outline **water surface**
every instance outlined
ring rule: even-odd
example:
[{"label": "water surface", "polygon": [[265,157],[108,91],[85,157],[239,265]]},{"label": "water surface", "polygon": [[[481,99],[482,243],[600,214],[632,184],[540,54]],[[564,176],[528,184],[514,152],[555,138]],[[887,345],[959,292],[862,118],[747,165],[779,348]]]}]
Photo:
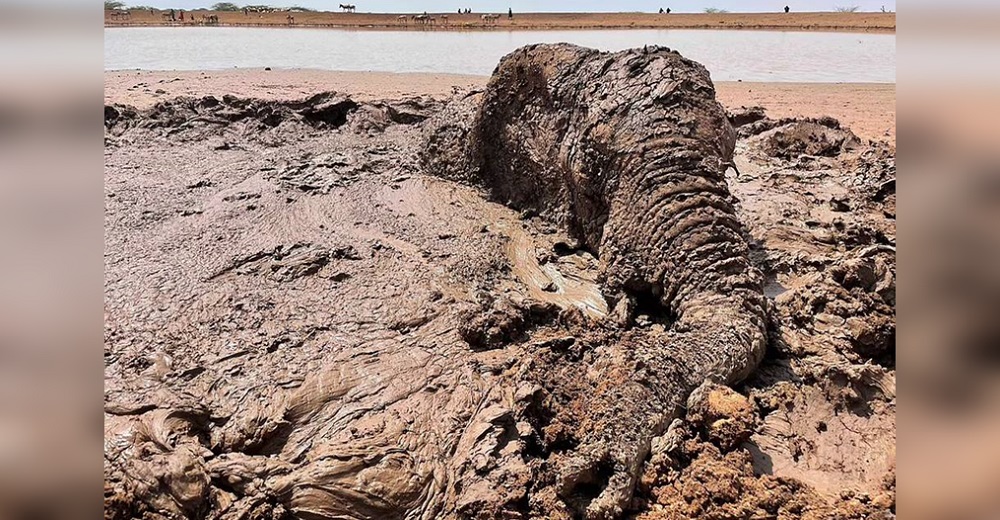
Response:
[{"label": "water surface", "polygon": [[489,75],[501,56],[525,44],[545,42],[568,42],[605,50],[618,50],[652,44],[665,45],[708,66],[715,81],[830,82],[895,82],[896,43],[894,34],[713,30],[585,30],[563,31],[377,31],[365,30],[211,27],[105,28],[105,70],[139,69],[148,70],[212,70],[260,67],[392,72],[423,72]]}]

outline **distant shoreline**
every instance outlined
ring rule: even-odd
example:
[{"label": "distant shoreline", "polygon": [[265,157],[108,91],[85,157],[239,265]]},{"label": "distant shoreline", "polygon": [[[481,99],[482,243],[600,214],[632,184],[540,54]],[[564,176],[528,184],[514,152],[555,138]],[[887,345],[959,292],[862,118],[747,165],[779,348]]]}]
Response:
[{"label": "distant shoreline", "polygon": [[[279,11],[268,13],[219,12],[205,10],[185,11],[185,20],[172,22],[163,16],[170,11],[132,10],[127,18],[112,15],[110,11],[105,11],[105,27],[202,27],[319,28],[369,30],[478,31],[505,30],[608,30],[635,29],[701,29],[851,32],[896,33],[896,13],[711,13],[680,14],[632,13],[515,13],[512,20],[503,14],[494,22],[483,21],[481,13],[462,15],[455,13],[428,13],[435,19],[433,25],[413,20],[412,14],[390,13],[289,12]],[[218,18],[217,24],[211,19],[212,15]],[[295,17],[291,24],[288,15]]]}]

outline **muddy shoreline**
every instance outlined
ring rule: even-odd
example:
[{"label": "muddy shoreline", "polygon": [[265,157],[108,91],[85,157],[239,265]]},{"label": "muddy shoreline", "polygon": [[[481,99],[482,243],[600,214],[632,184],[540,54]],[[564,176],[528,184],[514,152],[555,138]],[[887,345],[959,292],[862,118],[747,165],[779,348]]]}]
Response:
[{"label": "muddy shoreline", "polygon": [[[232,95],[272,100],[286,100],[306,97],[316,92],[329,91],[346,92],[359,101],[417,96],[448,97],[456,89],[472,89],[484,87],[489,77],[468,75],[412,73],[351,72],[293,69],[287,70],[239,69],[223,71],[109,71],[104,73],[105,83],[104,98],[106,104],[121,103],[147,108],[158,102],[179,96]],[[822,114],[837,118],[861,137],[895,143],[896,129],[896,84],[759,83],[751,82],[717,82],[716,87],[719,100],[730,109],[757,105],[766,107],[770,115],[777,118],[814,116]]]},{"label": "muddy shoreline", "polygon": [[457,13],[430,13],[437,21],[432,27],[409,20],[411,14],[389,13],[361,13],[307,12],[291,13],[295,21],[290,25],[287,12],[264,13],[220,12],[199,10],[188,12],[186,23],[164,20],[164,11],[148,11],[132,10],[128,19],[113,18],[110,12],[105,12],[105,27],[166,26],[178,27],[203,25],[203,16],[218,16],[218,26],[243,27],[302,27],[370,30],[449,30],[458,31],[481,30],[666,29],[709,29],[862,32],[894,33],[896,29],[896,13],[722,13],[718,14],[688,13],[657,14],[653,13],[517,13],[512,21],[504,14],[494,23],[486,23],[479,12],[463,16]]},{"label": "muddy shoreline", "polygon": [[[455,121],[479,78],[293,72],[281,81],[263,71],[223,73],[105,73],[105,518],[269,518],[411,515],[422,518],[571,518],[601,491],[602,466],[561,492],[551,466],[576,448],[578,431],[620,411],[581,404],[594,385],[628,388],[635,375],[594,363],[667,334],[673,318],[646,300],[625,311],[602,302],[602,258],[542,213],[514,209],[475,186],[430,174],[421,158],[434,125]],[[684,413],[653,440],[625,515],[650,520],[692,518],[893,518],[895,514],[895,145],[877,130],[885,121],[858,102],[859,92],[888,114],[895,87],[732,84],[717,86],[739,138],[725,183],[768,302],[767,353],[755,373],[732,388],[705,384],[687,400]],[[822,117],[843,110],[845,121]]]}]

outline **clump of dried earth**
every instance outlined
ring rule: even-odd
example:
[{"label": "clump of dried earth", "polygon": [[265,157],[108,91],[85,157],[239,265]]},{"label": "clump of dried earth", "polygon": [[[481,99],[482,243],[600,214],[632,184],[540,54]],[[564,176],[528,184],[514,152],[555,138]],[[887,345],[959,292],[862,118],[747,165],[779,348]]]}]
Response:
[{"label": "clump of dried earth", "polygon": [[[105,518],[562,518],[616,516],[647,518],[892,518],[895,511],[895,150],[886,144],[862,141],[831,119],[771,120],[759,107],[727,114],[737,136],[730,166],[721,164],[727,206],[741,227],[727,242],[745,244],[746,273],[757,273],[765,315],[766,353],[754,372],[739,382],[705,381],[676,396],[678,408],[628,428],[651,434],[633,472],[616,448],[643,444],[607,423],[649,408],[636,401],[656,396],[656,360],[633,353],[671,349],[669,338],[697,337],[696,331],[677,330],[678,316],[648,283],[607,267],[609,257],[635,260],[601,247],[616,236],[597,236],[557,211],[503,196],[477,172],[441,177],[482,154],[501,159],[505,150],[452,150],[428,165],[428,134],[437,147],[472,130],[486,90],[449,99],[413,98],[362,103],[333,92],[290,103],[230,97],[178,98],[143,110],[117,105],[106,107]],[[596,507],[621,480],[616,475],[634,475],[620,509]],[[681,81],[673,100],[692,99]],[[712,97],[710,81],[696,95]],[[649,64],[659,57],[627,57]]]}]

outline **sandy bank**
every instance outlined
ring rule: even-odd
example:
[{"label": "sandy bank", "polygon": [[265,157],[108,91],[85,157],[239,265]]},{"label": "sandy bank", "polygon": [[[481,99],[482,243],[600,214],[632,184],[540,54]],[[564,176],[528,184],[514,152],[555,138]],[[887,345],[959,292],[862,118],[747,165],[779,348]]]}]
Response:
[{"label": "sandy bank", "polygon": [[[438,97],[450,95],[454,89],[480,88],[486,84],[488,77],[445,74],[407,74],[305,70],[275,70],[245,69],[228,71],[122,71],[105,73],[105,103],[120,103],[146,108],[157,102],[179,96],[232,95],[279,100],[300,98],[322,91],[348,92],[359,101],[420,95]],[[896,89],[894,84],[823,84],[720,82],[717,86],[719,100],[729,108],[758,105],[765,107],[770,115],[777,118],[829,115],[840,120],[863,138],[895,142],[896,129],[895,114]]]},{"label": "sandy bank", "polygon": [[[593,13],[517,13],[509,20],[505,14],[492,24],[483,20],[481,13],[462,15],[456,13],[430,13],[436,19],[432,25],[414,21],[410,15],[395,13],[338,13],[332,12],[294,13],[280,12],[268,13],[218,12],[203,10],[186,12],[184,21],[169,22],[169,11],[132,10],[127,18],[105,12],[105,26],[191,26],[203,24],[207,16],[216,15],[220,26],[275,27],[317,27],[371,29],[467,30],[496,29],[512,30],[533,29],[646,29],[654,28],[795,30],[896,32],[896,13],[725,13],[719,14]],[[295,17],[291,24],[288,15]]]}]

